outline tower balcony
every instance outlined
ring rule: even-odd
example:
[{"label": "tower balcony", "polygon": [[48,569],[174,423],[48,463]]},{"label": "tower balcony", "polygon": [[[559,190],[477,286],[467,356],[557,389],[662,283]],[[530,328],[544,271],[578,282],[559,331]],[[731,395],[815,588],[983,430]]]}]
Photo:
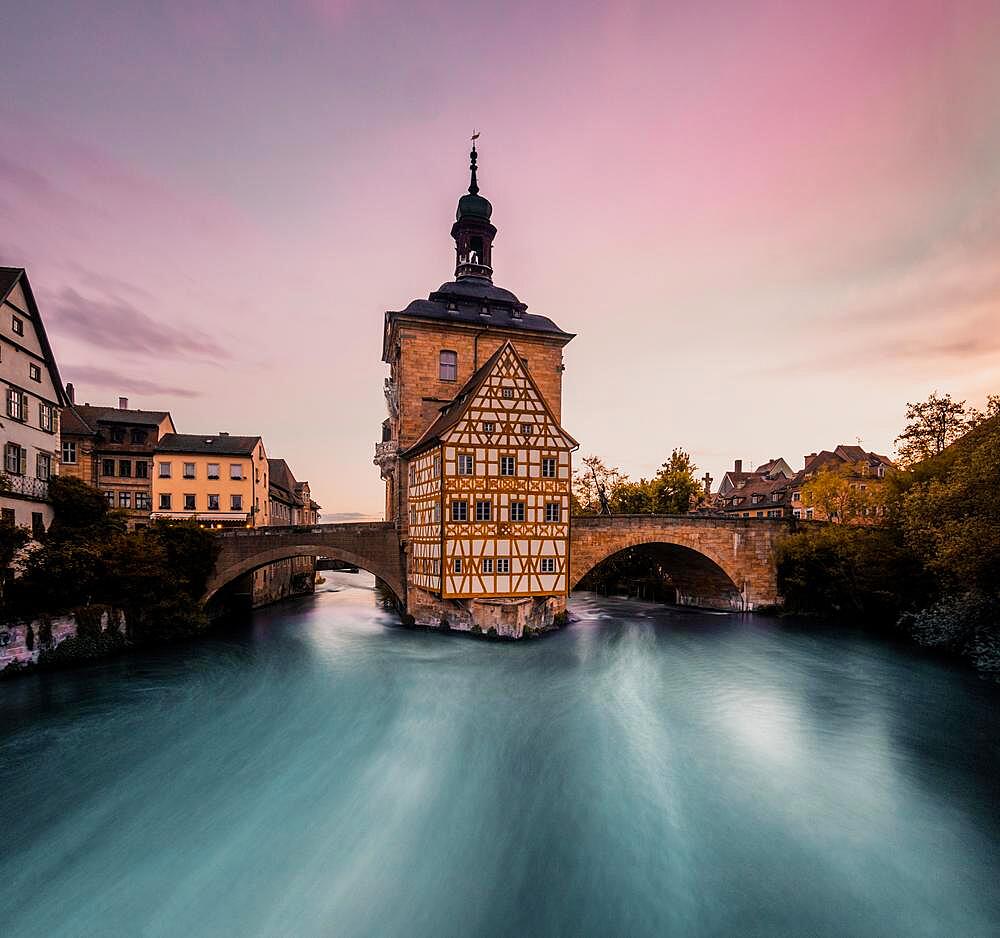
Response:
[{"label": "tower balcony", "polygon": [[374,464],[379,467],[382,478],[384,479],[393,474],[394,474],[399,454],[399,446],[397,441],[389,441],[379,442],[375,444]]}]

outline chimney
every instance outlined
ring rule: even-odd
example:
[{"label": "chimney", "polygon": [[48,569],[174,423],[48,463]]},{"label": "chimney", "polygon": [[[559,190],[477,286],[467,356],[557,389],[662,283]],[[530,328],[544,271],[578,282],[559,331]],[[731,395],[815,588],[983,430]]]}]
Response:
[{"label": "chimney", "polygon": [[814,453],[807,454],[804,458],[804,465],[808,465],[809,461],[815,457],[817,453],[813,452]]},{"label": "chimney", "polygon": [[119,400],[118,409],[121,410],[128,410],[128,398],[119,396]]},{"label": "chimney", "polygon": [[75,389],[73,383],[68,382],[65,387],[66,396],[71,404],[75,404]]},{"label": "chimney", "polygon": [[734,471],[738,473],[742,472],[742,459],[736,459],[734,463]]},{"label": "chimney", "polygon": [[218,435],[218,436],[223,437],[227,437],[230,435],[228,431],[220,431]]}]

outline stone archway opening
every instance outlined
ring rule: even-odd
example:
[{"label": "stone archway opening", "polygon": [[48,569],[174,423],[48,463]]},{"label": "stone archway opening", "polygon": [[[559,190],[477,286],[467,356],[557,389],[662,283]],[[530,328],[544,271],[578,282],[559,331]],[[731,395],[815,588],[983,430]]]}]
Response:
[{"label": "stone archway opening", "polygon": [[584,573],[573,586],[573,590],[592,590],[598,592],[623,592],[636,597],[675,604],[733,611],[744,610],[745,602],[740,588],[719,564],[698,550],[678,544],[658,541],[626,546],[610,553]]}]

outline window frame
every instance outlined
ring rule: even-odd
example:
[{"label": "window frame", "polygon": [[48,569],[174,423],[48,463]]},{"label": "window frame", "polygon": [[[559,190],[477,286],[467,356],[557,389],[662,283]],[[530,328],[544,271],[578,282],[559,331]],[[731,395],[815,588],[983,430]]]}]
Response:
[{"label": "window frame", "polygon": [[23,337],[24,335],[24,323],[23,319],[12,313],[11,324],[11,329],[14,334]]},{"label": "window frame", "polygon": [[[221,463],[206,463],[206,474],[208,480],[217,481],[221,479]],[[213,474],[212,467],[215,466],[215,471]]]},{"label": "window frame", "polygon": [[172,462],[157,462],[157,477],[161,479],[172,479]]},{"label": "window frame", "polygon": [[[457,381],[458,365],[458,354],[456,350],[448,349],[441,349],[439,352],[439,381],[453,383]],[[450,376],[446,373],[450,371]]]},{"label": "window frame", "polygon": [[[78,460],[77,445],[76,441],[63,439],[61,442],[61,460],[63,464],[70,465],[76,465]],[[67,453],[72,453],[72,458],[67,458]]]},{"label": "window frame", "polygon": [[496,560],[496,570],[497,574],[510,574],[510,557],[498,557]]},{"label": "window frame", "polygon": [[[502,477],[516,477],[517,473],[517,459],[516,455],[508,454],[500,454],[498,464],[499,475]],[[509,460],[511,467],[511,471],[505,471],[505,466]]]},{"label": "window frame", "polygon": [[[475,474],[475,458],[474,454],[468,453],[458,453],[456,460],[456,471],[458,475],[470,476]],[[463,469],[463,464],[467,465],[468,469]]]},{"label": "window frame", "polygon": [[158,510],[164,511],[162,510],[171,511],[172,509],[172,497],[171,493],[159,493],[159,506]]},{"label": "window frame", "polygon": [[[220,499],[221,497],[219,493],[207,493],[207,511],[221,511],[221,503]],[[213,504],[213,499],[214,501],[214,507]]]},{"label": "window frame", "polygon": [[36,362],[29,362],[28,365],[29,379],[36,382],[40,383],[42,379],[41,367]]},{"label": "window frame", "polygon": [[[558,473],[558,461],[557,457],[542,457],[541,474],[542,478],[556,478]],[[546,471],[548,466],[551,466],[551,472]]]},{"label": "window frame", "polygon": [[492,515],[492,500],[488,499],[483,499],[475,501],[475,520],[478,522],[488,522],[493,520]]},{"label": "window frame", "polygon": [[230,511],[235,512],[241,512],[244,510],[243,505],[243,493],[230,493]]},{"label": "window frame", "polygon": [[464,523],[468,521],[468,499],[452,499],[450,503],[450,511],[449,513],[450,521],[454,523]]},{"label": "window frame", "polygon": [[[546,502],[544,512],[545,523],[562,523],[561,512],[561,502]],[[556,517],[550,517],[553,513]]]},{"label": "window frame", "polygon": [[[526,500],[519,499],[510,501],[508,507],[508,518],[510,522],[523,523],[526,519],[526,508],[527,510]],[[515,508],[519,509],[519,513],[520,517],[515,517]]]},{"label": "window frame", "polygon": [[541,560],[540,572],[546,574],[552,574],[556,573],[555,557],[543,557]]}]

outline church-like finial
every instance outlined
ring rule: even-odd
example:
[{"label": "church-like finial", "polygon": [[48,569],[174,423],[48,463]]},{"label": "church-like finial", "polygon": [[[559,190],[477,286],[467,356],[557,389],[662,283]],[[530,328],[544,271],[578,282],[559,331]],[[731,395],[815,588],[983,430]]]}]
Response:
[{"label": "church-like finial", "polygon": [[477,154],[475,141],[479,138],[479,131],[475,131],[471,137],[472,143],[472,149],[470,153],[470,160],[471,180],[468,192],[474,195],[478,194],[479,190],[476,173],[477,173]]}]

